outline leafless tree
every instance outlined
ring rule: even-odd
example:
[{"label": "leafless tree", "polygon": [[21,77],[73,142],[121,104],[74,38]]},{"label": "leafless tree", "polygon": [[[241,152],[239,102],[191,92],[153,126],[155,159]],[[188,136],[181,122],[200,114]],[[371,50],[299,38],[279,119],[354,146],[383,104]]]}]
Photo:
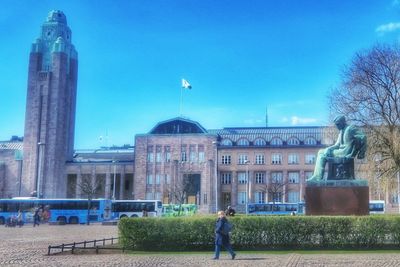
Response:
[{"label": "leafless tree", "polygon": [[273,204],[273,210],[275,207],[276,200],[277,200],[279,195],[280,195],[282,199],[288,193],[287,189],[285,192],[284,188],[289,184],[289,182],[285,182],[281,179],[274,180],[274,179],[269,183],[265,184],[265,185],[262,190],[262,191],[267,193],[268,196],[272,196],[271,197]]},{"label": "leafless tree", "polygon": [[[364,128],[368,137],[368,146],[369,152],[367,156],[369,162],[374,166],[379,167],[379,171],[375,169],[380,176],[384,176],[392,180],[400,170],[400,68],[400,47],[398,44],[388,45],[377,44],[370,49],[356,53],[349,65],[345,66],[343,72],[341,85],[330,92],[329,98],[331,114],[344,114],[353,122]],[[380,157],[376,161],[376,155]]]},{"label": "leafless tree", "polygon": [[90,176],[83,176],[81,181],[78,185],[81,191],[87,198],[88,199],[87,222],[88,226],[90,223],[90,216],[91,202],[92,200],[101,189],[102,187],[102,180],[96,178],[93,182]]},{"label": "leafless tree", "polygon": [[178,215],[180,215],[182,208],[181,209],[182,204],[186,204],[188,199],[189,193],[193,191],[194,190],[194,186],[189,180],[184,177],[183,178],[176,181],[172,184],[170,184],[165,188],[165,192],[169,197],[169,201],[178,205],[179,205],[179,210]]}]

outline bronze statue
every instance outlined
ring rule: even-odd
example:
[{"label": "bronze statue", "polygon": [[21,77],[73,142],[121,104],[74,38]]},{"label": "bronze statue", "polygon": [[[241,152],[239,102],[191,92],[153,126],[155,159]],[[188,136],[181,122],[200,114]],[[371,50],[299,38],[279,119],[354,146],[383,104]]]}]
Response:
[{"label": "bronze statue", "polygon": [[307,181],[315,182],[323,179],[324,175],[325,168],[326,162],[332,159],[342,158],[343,160],[350,159],[354,159],[356,156],[358,159],[362,159],[365,157],[366,147],[366,136],[360,129],[353,125],[348,125],[344,116],[340,115],[335,118],[334,122],[336,126],[339,130],[339,135],[336,143],[333,145],[324,149],[319,150],[317,158],[313,175]]}]

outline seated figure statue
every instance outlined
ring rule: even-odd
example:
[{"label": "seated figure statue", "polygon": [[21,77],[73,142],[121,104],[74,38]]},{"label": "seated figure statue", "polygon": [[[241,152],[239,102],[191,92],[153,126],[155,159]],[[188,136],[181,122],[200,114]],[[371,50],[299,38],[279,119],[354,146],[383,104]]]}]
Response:
[{"label": "seated figure statue", "polygon": [[322,180],[324,176],[325,166],[328,159],[333,158],[354,159],[356,156],[358,159],[362,159],[365,157],[366,147],[366,136],[360,129],[353,125],[348,125],[344,116],[340,115],[335,118],[334,122],[336,126],[339,130],[339,135],[336,143],[333,145],[319,151],[317,158],[313,175],[306,181],[313,181],[311,182]]}]

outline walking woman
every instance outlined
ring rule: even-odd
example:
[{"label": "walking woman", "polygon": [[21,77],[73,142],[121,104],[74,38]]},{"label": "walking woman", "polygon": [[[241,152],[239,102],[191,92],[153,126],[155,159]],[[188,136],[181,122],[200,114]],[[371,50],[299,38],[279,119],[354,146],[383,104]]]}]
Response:
[{"label": "walking woman", "polygon": [[219,211],[218,214],[218,218],[216,222],[215,231],[215,251],[214,260],[218,260],[220,254],[221,246],[223,246],[227,249],[231,256],[232,260],[234,260],[236,255],[231,246],[230,241],[229,232],[225,232],[224,229],[227,227],[224,227],[228,222],[224,211]]}]

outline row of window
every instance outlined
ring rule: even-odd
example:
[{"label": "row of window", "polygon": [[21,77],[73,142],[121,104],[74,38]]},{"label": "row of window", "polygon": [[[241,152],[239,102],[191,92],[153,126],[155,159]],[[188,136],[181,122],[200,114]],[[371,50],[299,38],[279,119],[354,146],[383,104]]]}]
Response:
[{"label": "row of window", "polygon": [[[254,192],[253,197],[250,201],[252,202],[250,203],[267,203],[268,201],[266,198],[266,192],[260,191],[256,191],[258,192]],[[287,195],[287,202],[291,203],[295,203],[300,201],[300,194],[301,193],[293,191],[295,192],[288,192]],[[246,204],[247,200],[247,192],[243,191],[239,192],[238,193],[237,198],[238,204]],[[281,192],[276,192],[272,194],[271,193],[271,197],[270,201],[279,202],[283,202],[283,193]]]},{"label": "row of window", "polygon": [[[284,145],[284,141],[281,138],[277,137],[273,137],[269,143],[264,139],[262,138],[258,138],[256,139],[251,143],[255,146],[267,146],[267,143],[268,144],[272,146],[280,146]],[[301,145],[302,142],[297,138],[295,137],[290,137],[286,142],[287,145],[292,146],[296,146]],[[314,146],[318,144],[317,140],[313,137],[309,137],[304,140],[303,144],[309,146]],[[247,139],[246,138],[242,138],[238,140],[237,139],[236,144],[238,146],[250,146],[251,142]],[[221,146],[233,146],[234,144],[233,140],[228,139],[224,139],[220,142]]]},{"label": "row of window", "polygon": [[148,174],[147,176],[146,183],[147,185],[160,184],[162,179],[164,179],[164,184],[170,184],[170,175],[168,174],[156,174],[154,177],[152,174]]},{"label": "row of window", "polygon": [[[266,182],[266,173],[264,172],[254,172],[254,178],[253,182],[257,184],[265,184]],[[220,174],[220,178],[221,184],[231,184],[232,182],[232,173],[230,172],[221,172]],[[273,183],[283,183],[283,172],[271,172],[270,175],[271,176],[270,181]],[[288,172],[288,183],[299,183],[300,179],[300,173],[298,172]],[[237,180],[238,184],[246,184],[248,181],[248,177],[249,173],[247,172],[238,172],[237,175]],[[307,171],[306,173],[305,171],[305,178],[307,179],[312,176],[312,172]]]},{"label": "row of window", "polygon": [[[181,146],[180,161],[183,162],[200,162],[200,163],[205,161],[205,154],[203,145],[189,145],[183,144]],[[156,145],[154,150],[154,146],[147,146],[147,162],[151,163],[156,162],[156,163],[167,162],[167,163],[171,161],[171,146],[166,146]]]},{"label": "row of window", "polygon": [[[278,165],[282,164],[282,154],[278,153],[272,153],[271,156],[271,164],[274,165]],[[265,155],[260,153],[261,154],[256,154],[254,158],[254,164],[258,165],[262,165],[266,163],[266,159]],[[249,164],[251,163],[248,158],[248,154],[239,154],[237,157],[237,164]],[[299,154],[295,153],[292,153],[288,155],[288,164],[299,164]],[[225,155],[221,155],[221,164],[226,165],[230,165],[232,162],[232,155],[226,154]],[[314,154],[306,154],[305,157],[305,164],[314,164],[316,159],[316,155]]]}]

